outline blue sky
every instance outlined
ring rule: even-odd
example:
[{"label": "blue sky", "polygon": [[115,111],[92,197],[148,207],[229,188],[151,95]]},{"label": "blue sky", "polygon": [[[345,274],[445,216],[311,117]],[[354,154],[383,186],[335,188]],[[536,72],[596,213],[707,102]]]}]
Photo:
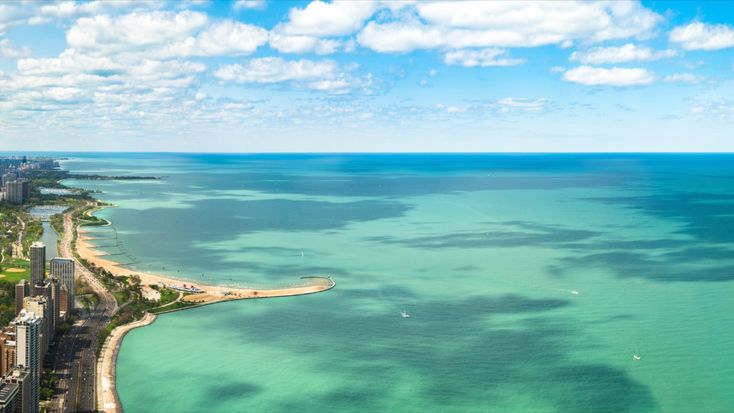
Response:
[{"label": "blue sky", "polygon": [[550,2],[447,2],[196,1],[156,2],[120,1],[0,2],[0,145],[7,150],[95,150],[252,152],[447,151],[734,151],[734,2]]}]

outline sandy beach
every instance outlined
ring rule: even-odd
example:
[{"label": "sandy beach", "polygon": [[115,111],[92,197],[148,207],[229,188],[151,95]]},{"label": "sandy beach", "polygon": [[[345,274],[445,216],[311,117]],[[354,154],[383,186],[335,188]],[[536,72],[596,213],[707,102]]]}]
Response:
[{"label": "sandy beach", "polygon": [[122,266],[117,262],[107,259],[98,251],[94,249],[90,242],[93,238],[86,233],[82,226],[78,228],[77,251],[80,257],[95,265],[105,269],[116,276],[129,276],[134,275],[140,277],[142,285],[181,286],[194,287],[200,289],[201,293],[187,295],[183,300],[192,302],[205,303],[252,298],[261,298],[291,296],[308,294],[321,292],[333,288],[334,282],[327,276],[317,276],[298,279],[301,285],[279,288],[266,289],[261,288],[255,289],[239,287],[233,287],[210,285],[185,280],[186,276],[179,279],[162,275],[129,269]]}]

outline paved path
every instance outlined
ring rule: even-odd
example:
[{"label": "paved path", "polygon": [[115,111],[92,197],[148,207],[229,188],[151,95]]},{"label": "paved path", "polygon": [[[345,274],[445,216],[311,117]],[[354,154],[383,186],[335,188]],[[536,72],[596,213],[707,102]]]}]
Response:
[{"label": "paved path", "polygon": [[[54,360],[55,372],[59,378],[59,387],[62,391],[61,395],[57,397],[53,406],[49,406],[51,411],[74,412],[96,412],[96,389],[97,384],[96,375],[96,351],[98,347],[100,333],[109,322],[118,309],[117,303],[114,297],[95,276],[75,260],[75,276],[82,279],[93,289],[100,299],[98,305],[85,317],[80,325],[76,326],[60,338]],[[74,258],[71,246],[73,227],[71,212],[67,212],[64,216],[64,233],[60,244],[59,253],[62,257]]]},{"label": "paved path", "polygon": [[116,362],[122,340],[129,331],[135,328],[145,326],[154,322],[156,318],[155,314],[147,313],[142,319],[115,328],[108,337],[103,346],[97,366],[98,376],[97,382],[98,388],[97,394],[99,410],[103,412],[116,413],[122,413],[123,409],[119,402],[115,387],[116,371]]}]

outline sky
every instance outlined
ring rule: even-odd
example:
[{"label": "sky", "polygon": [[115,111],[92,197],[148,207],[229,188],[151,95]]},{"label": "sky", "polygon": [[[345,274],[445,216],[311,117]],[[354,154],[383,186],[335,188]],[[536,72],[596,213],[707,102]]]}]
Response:
[{"label": "sky", "polygon": [[69,151],[279,152],[598,152],[734,151],[734,2],[630,1],[568,2],[412,1],[116,1],[0,1],[0,148],[4,150]]}]

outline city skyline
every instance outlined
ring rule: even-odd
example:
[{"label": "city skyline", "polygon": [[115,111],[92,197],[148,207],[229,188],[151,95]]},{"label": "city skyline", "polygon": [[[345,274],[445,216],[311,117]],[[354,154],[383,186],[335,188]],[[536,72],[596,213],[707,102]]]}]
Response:
[{"label": "city skyline", "polygon": [[734,57],[733,3],[655,2],[478,2],[275,2],[243,0],[231,2],[0,2],[0,141],[7,150],[242,152],[569,151],[733,151],[734,144],[726,133],[734,123]]}]

